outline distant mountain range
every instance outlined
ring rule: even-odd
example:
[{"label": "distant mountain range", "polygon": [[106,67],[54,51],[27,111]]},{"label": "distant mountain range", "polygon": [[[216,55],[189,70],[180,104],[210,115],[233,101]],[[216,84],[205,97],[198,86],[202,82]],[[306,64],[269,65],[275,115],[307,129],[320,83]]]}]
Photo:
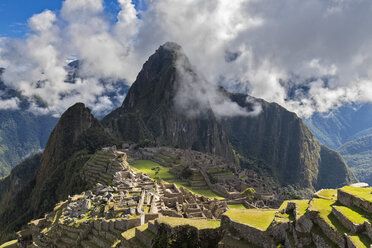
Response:
[{"label": "distant mountain range", "polygon": [[[0,100],[10,99],[16,97],[20,100],[19,105],[19,109],[12,110],[8,109],[0,109],[0,178],[8,175],[13,167],[22,161],[27,157],[43,150],[50,134],[59,119],[50,114],[42,115],[37,115],[29,111],[30,104],[29,99],[25,97],[19,92],[11,88],[7,87],[1,79],[1,74],[6,70],[0,67]],[[117,98],[118,95],[125,95],[129,88],[124,81],[117,81],[110,82],[112,90],[104,93],[114,104],[114,108],[120,106],[122,99]],[[68,75],[65,81],[74,84],[77,79],[81,77],[79,73],[82,61],[77,60],[68,64],[66,68]],[[97,118],[103,118],[105,113],[97,113]],[[44,103],[41,100],[38,104],[42,107]],[[102,78],[102,84],[107,83]],[[36,96],[33,100],[38,99]]]},{"label": "distant mountain range", "polygon": [[372,185],[372,104],[349,104],[341,107],[326,114],[316,113],[309,119],[303,120],[313,133],[316,138],[323,144],[338,151],[344,158],[351,169],[360,181],[366,182]]}]

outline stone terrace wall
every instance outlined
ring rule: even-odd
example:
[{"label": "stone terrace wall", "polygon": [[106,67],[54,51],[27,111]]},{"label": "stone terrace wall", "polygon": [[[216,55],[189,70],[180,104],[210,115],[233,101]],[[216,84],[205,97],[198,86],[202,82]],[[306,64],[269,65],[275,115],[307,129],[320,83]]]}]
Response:
[{"label": "stone terrace wall", "polygon": [[356,233],[357,232],[362,232],[364,229],[364,224],[359,225],[355,224],[345,216],[335,207],[333,207],[332,210],[332,212],[335,216],[342,224],[345,227],[349,230]]},{"label": "stone terrace wall", "polygon": [[315,223],[317,223],[325,235],[340,247],[346,247],[346,244],[344,236],[340,234],[335,230],[322,218],[317,215],[315,219],[314,220]]},{"label": "stone terrace wall", "polygon": [[360,208],[364,210],[369,213],[372,213],[372,203],[361,199],[353,195],[346,192],[342,191],[342,189],[338,189],[337,194],[338,201],[344,205],[350,207],[355,206]]},{"label": "stone terrace wall", "polygon": [[265,248],[269,248],[276,247],[276,246],[273,239],[268,232],[257,229],[248,225],[244,224],[231,220],[228,216],[222,215],[221,220],[221,228],[226,231],[227,231],[233,236],[238,238],[242,240],[245,240],[251,243]]}]

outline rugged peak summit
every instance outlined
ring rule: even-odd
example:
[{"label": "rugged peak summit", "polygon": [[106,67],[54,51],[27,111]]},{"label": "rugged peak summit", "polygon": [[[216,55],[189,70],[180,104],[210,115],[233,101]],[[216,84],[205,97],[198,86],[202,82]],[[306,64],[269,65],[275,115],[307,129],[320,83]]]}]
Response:
[{"label": "rugged peak summit", "polygon": [[40,180],[43,180],[43,176],[55,168],[51,168],[52,164],[60,163],[71,155],[79,142],[80,135],[90,128],[95,127],[99,128],[101,126],[98,120],[93,116],[88,108],[82,103],[77,103],[69,108],[61,117],[56,126],[52,132],[48,141],[42,158],[41,169],[42,174]]},{"label": "rugged peak summit", "polygon": [[129,91],[127,96],[123,103],[122,107],[125,112],[138,111],[153,111],[162,103],[167,105],[172,104],[172,101],[175,94],[175,89],[174,85],[176,78],[176,62],[178,57],[182,54],[182,47],[173,42],[168,42],[158,48],[154,54],[149,58],[138,75],[136,80]]},{"label": "rugged peak summit", "polygon": [[[190,118],[183,112],[179,110],[176,102],[181,84],[184,86],[184,82],[193,84],[197,84],[200,78],[193,68],[180,46],[175,43],[168,42],[158,48],[155,52],[144,65],[128,93],[121,107],[110,114],[103,119],[103,125],[107,127],[113,135],[127,141],[139,142],[146,139],[151,140],[160,145],[171,146],[177,146],[181,148],[190,148],[204,152],[208,152],[224,156],[228,159],[233,159],[233,153],[227,138],[222,128],[211,111],[205,112],[203,118]],[[179,80],[180,74],[186,75],[187,80]],[[199,107],[196,101],[195,108]]]}]

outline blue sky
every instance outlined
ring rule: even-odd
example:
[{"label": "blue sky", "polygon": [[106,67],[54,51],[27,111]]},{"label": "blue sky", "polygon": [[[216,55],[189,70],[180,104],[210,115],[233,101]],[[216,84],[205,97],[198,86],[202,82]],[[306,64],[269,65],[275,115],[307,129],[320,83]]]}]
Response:
[{"label": "blue sky", "polygon": [[[27,30],[27,20],[33,15],[41,12],[47,9],[55,11],[59,11],[62,5],[63,0],[0,0],[0,37],[8,37],[21,38],[25,37]],[[114,18],[115,14],[119,11],[118,5],[116,0],[105,0],[105,7],[110,18]],[[139,1],[138,0],[134,0],[135,5],[137,6]]]}]

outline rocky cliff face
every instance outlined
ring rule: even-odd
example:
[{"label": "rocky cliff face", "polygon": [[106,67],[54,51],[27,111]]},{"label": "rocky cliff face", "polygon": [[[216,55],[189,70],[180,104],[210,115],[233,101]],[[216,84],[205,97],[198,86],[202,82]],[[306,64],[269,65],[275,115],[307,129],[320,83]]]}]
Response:
[{"label": "rocky cliff face", "polygon": [[[240,154],[248,158],[255,160],[260,160],[263,162],[261,166],[277,179],[283,185],[292,185],[302,188],[307,188],[338,187],[351,182],[355,182],[355,178],[342,158],[338,153],[319,144],[310,131],[302,121],[296,114],[288,111],[279,105],[274,103],[268,103],[262,100],[255,99],[262,105],[262,111],[257,117],[243,117],[227,118],[223,119],[222,124],[235,150]],[[230,94],[230,98],[235,102],[250,109],[252,98],[242,94]]]},{"label": "rocky cliff face", "polygon": [[[16,166],[10,177],[4,180],[0,181],[0,199],[7,196],[9,191],[15,183],[17,181],[24,179],[20,188],[12,191],[14,195],[8,199],[6,204],[0,206],[0,226],[4,227],[1,231],[0,240],[9,231],[18,229],[30,219],[39,217],[44,213],[48,211],[59,201],[67,198],[68,195],[81,192],[86,186],[81,180],[79,176],[80,170],[91,154],[101,147],[115,144],[115,139],[105,132],[99,122],[82,103],[77,103],[66,111],[61,117],[58,123],[52,133],[48,141],[40,163],[34,159],[32,165],[33,173],[26,173],[23,165]],[[14,177],[14,171],[20,171],[23,176]],[[26,180],[24,174],[30,175]]]},{"label": "rocky cliff face", "polygon": [[[179,86],[176,64],[180,56],[182,56],[180,47],[173,43],[166,43],[157,50],[144,65],[136,80],[130,89],[127,96],[124,101],[122,106],[104,118],[102,123],[107,127],[114,136],[119,137],[124,140],[136,142],[146,139],[154,141],[159,145],[168,146],[177,146],[181,148],[191,148],[200,151],[220,155],[233,160],[233,154],[227,137],[221,125],[211,111],[206,112],[202,118],[190,118],[184,113],[178,111],[175,101],[175,97]],[[195,73],[187,59],[185,65],[191,74]]]}]

